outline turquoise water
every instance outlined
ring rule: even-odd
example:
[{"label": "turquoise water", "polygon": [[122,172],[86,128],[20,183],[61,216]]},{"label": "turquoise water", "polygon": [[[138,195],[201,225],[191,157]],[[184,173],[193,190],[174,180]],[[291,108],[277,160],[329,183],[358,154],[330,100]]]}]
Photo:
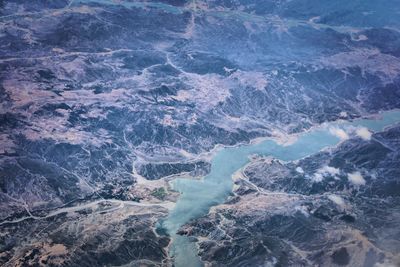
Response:
[{"label": "turquoise water", "polygon": [[103,0],[74,0],[71,5],[75,5],[91,3],[99,3],[105,5],[110,5],[123,6],[127,8],[154,8],[162,10],[169,13],[176,14],[180,14],[183,12],[182,8],[181,8],[171,5],[158,2],[133,2],[123,1]]},{"label": "turquoise water", "polygon": [[192,219],[197,218],[208,213],[210,207],[223,203],[232,191],[233,183],[231,176],[244,165],[249,162],[249,156],[256,154],[266,156],[272,156],[283,161],[296,160],[315,153],[327,147],[333,146],[339,143],[340,139],[331,133],[329,129],[332,127],[344,129],[351,129],[351,127],[366,127],[372,131],[381,131],[387,126],[400,122],[400,110],[388,111],[380,114],[379,118],[371,119],[358,119],[351,122],[346,121],[329,123],[313,129],[307,132],[300,134],[295,142],[289,145],[281,145],[272,140],[266,140],[261,143],[224,148],[218,151],[213,158],[211,162],[211,172],[201,180],[181,179],[176,179],[171,182],[172,188],[181,194],[174,208],[170,213],[166,220],[162,223],[162,227],[171,235],[173,241],[170,251],[170,255],[174,257],[175,267],[181,267],[202,266],[197,254],[197,250],[193,242],[187,237],[183,236],[179,236],[175,234],[180,227]]}]

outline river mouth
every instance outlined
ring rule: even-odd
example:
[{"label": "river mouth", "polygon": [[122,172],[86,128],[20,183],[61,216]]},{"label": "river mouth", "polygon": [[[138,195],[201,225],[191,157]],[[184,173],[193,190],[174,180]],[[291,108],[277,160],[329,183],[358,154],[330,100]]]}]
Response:
[{"label": "river mouth", "polygon": [[207,214],[212,206],[222,204],[232,192],[233,184],[232,175],[248,163],[252,155],[269,156],[285,161],[293,161],[309,156],[329,147],[332,147],[354,135],[365,139],[370,137],[368,133],[381,131],[386,127],[400,122],[400,110],[393,110],[380,113],[378,117],[348,121],[339,121],[323,124],[298,135],[296,139],[290,144],[282,144],[275,140],[270,139],[257,143],[224,148],[215,153],[211,161],[211,169],[209,174],[199,180],[180,178],[175,179],[170,182],[171,188],[181,194],[175,206],[170,212],[167,218],[160,222],[159,228],[171,237],[172,241],[169,250],[169,255],[174,261],[174,267],[195,267],[203,265],[197,254],[197,248],[194,242],[188,236],[181,236],[177,234],[178,229],[191,220],[195,219]]}]

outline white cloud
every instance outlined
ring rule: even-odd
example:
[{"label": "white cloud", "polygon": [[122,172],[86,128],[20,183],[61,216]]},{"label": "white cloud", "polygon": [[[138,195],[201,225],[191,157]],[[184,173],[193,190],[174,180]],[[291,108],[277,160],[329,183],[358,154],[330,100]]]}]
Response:
[{"label": "white cloud", "polygon": [[370,140],[372,135],[372,134],[367,128],[363,127],[362,128],[358,128],[356,131],[356,134],[360,137],[365,140]]},{"label": "white cloud", "polygon": [[316,173],[314,173],[312,180],[315,182],[320,182],[327,176],[335,176],[339,174],[340,172],[341,171],[337,168],[335,168],[327,165],[317,170]]},{"label": "white cloud", "polygon": [[296,170],[296,172],[303,174],[304,172],[304,170],[300,167],[298,167],[294,170]]},{"label": "white cloud", "polygon": [[345,203],[342,197],[341,197],[337,195],[331,194],[333,195],[329,195],[328,198],[330,200],[342,208],[346,207],[345,206]]},{"label": "white cloud", "polygon": [[349,173],[348,176],[348,180],[352,183],[357,186],[364,185],[365,185],[366,181],[365,180],[361,174],[361,173],[357,171],[358,172]]},{"label": "white cloud", "polygon": [[338,175],[340,172],[341,171],[337,168],[336,168],[329,166],[324,166],[323,168],[319,169],[319,173],[320,172],[324,174]]},{"label": "white cloud", "polygon": [[313,181],[316,182],[321,182],[324,178],[324,177],[320,172],[319,174],[318,172],[314,174],[312,178]]},{"label": "white cloud", "polygon": [[342,129],[338,128],[330,128],[330,132],[331,134],[336,136],[342,140],[342,141],[345,140],[349,139],[349,135]]}]

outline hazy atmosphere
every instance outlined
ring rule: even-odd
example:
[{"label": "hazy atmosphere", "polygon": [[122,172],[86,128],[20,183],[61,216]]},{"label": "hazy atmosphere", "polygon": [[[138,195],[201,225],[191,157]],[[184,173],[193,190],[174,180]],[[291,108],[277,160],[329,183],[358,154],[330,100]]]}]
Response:
[{"label": "hazy atmosphere", "polygon": [[173,266],[177,267],[218,266],[326,266],[394,267],[400,266],[400,0],[375,1],[371,0],[96,0],[0,0],[0,266]]}]

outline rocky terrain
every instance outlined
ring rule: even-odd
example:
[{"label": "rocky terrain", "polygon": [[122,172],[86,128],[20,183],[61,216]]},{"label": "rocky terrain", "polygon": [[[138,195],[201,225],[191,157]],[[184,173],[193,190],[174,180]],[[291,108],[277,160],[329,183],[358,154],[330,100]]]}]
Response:
[{"label": "rocky terrain", "polygon": [[400,126],[372,135],[371,141],[357,138],[346,141],[336,148],[324,151],[295,162],[283,162],[269,157],[255,159],[242,170],[241,175],[236,176],[234,195],[224,204],[213,208],[209,215],[192,222],[181,229],[179,234],[196,236],[199,244],[201,259],[213,266],[291,266],[335,266],[339,265],[358,266],[395,266],[399,264],[400,240],[398,224],[400,217],[400,152]]},{"label": "rocky terrain", "polygon": [[28,217],[10,222],[2,222],[0,226],[2,230],[0,240],[2,246],[0,257],[3,266],[111,266],[129,264],[133,266],[153,266],[160,263],[168,257],[165,248],[169,242],[169,237],[159,237],[152,229],[158,218],[166,215],[167,209],[162,207],[141,205],[134,203],[111,201],[98,201],[90,204],[60,209],[47,215],[40,215],[32,214]]},{"label": "rocky terrain", "polygon": [[[167,260],[167,239],[152,231],[156,222],[167,215],[170,202],[176,200],[176,193],[170,190],[166,177],[182,174],[201,176],[209,171],[210,151],[218,145],[228,146],[248,142],[256,137],[280,136],[305,130],[317,124],[338,119],[348,119],[400,107],[400,25],[398,0],[387,1],[384,5],[371,1],[340,1],[336,2],[286,0],[272,1],[238,0],[186,1],[38,0],[32,1],[0,0],[0,265],[10,266],[35,264],[75,266],[85,261],[89,266],[135,264],[159,265]],[[324,186],[301,183],[290,175],[284,177],[287,184],[264,180],[268,166],[260,166],[247,174],[258,188],[286,191],[296,189],[300,195],[320,194],[322,189],[341,187],[338,182]],[[397,148],[383,146],[380,150],[364,148],[378,158],[389,150]],[[87,211],[56,212],[69,207],[83,207],[97,202]],[[217,259],[204,249],[203,258],[211,262]],[[285,164],[283,173],[294,173]],[[139,208],[126,202],[145,204]],[[230,257],[233,263],[239,264],[237,257]]]}]

